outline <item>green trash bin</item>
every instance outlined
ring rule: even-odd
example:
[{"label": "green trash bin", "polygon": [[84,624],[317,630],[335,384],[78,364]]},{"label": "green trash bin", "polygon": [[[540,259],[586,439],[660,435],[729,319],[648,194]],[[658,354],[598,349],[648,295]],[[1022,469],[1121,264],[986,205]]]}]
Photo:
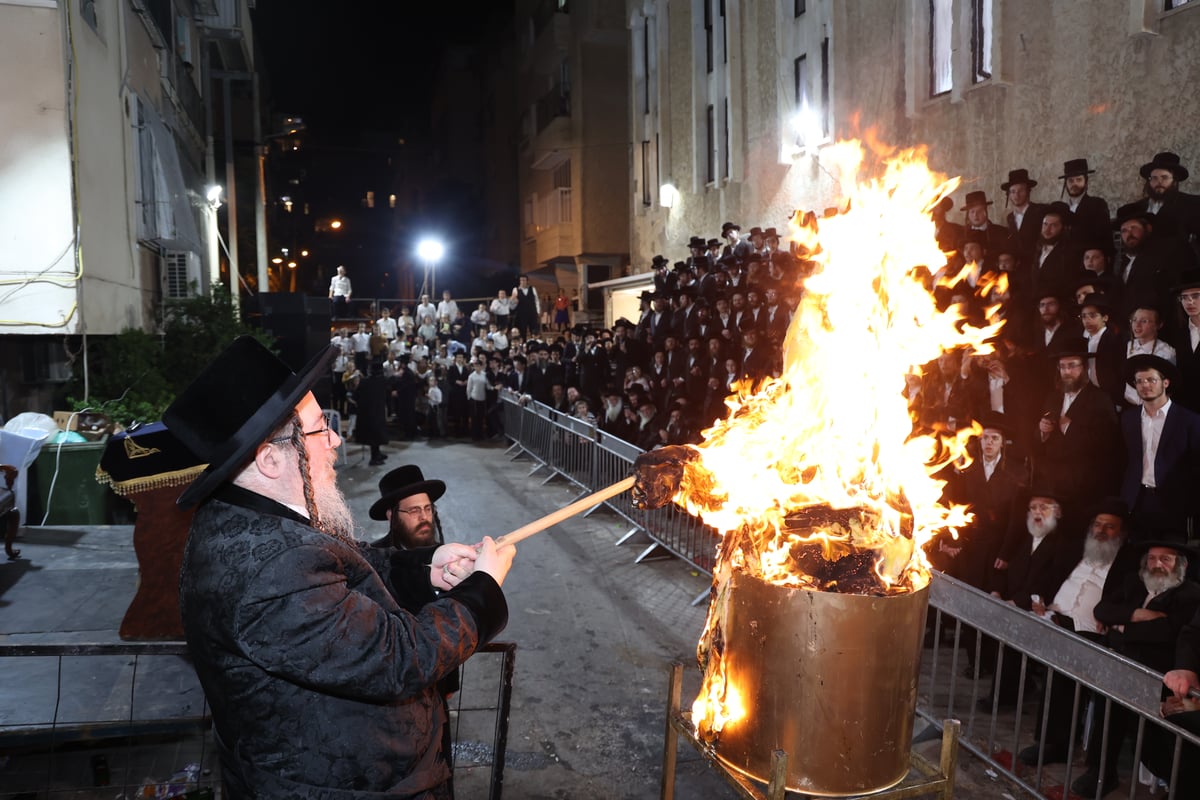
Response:
[{"label": "green trash bin", "polygon": [[[109,487],[96,481],[96,471],[107,442],[95,442],[81,442],[47,443],[43,445],[31,471],[28,495],[29,508],[27,525],[102,525],[110,522],[113,493]],[[48,507],[50,515],[42,523]]]}]

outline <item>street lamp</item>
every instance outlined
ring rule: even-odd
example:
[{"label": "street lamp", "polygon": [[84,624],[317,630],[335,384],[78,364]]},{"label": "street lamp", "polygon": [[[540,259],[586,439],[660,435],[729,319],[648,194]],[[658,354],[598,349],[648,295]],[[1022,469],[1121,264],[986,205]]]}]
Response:
[{"label": "street lamp", "polygon": [[426,237],[417,244],[417,253],[424,263],[425,267],[425,274],[420,294],[425,294],[428,286],[430,296],[436,294],[436,273],[435,268],[438,261],[443,257],[445,249],[441,241],[431,237]]}]

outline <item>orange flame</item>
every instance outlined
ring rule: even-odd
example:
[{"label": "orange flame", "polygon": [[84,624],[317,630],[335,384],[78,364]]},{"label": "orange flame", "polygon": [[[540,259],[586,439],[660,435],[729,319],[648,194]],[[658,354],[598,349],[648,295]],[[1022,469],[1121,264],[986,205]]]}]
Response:
[{"label": "orange flame", "polygon": [[[921,548],[931,537],[969,522],[965,507],[940,505],[943,483],[932,476],[946,464],[965,461],[967,440],[980,429],[916,433],[905,392],[907,380],[942,353],[961,348],[977,354],[992,352],[988,341],[1003,324],[968,325],[962,301],[941,312],[926,282],[947,264],[936,242],[931,208],[959,184],[927,169],[923,149],[898,152],[885,161],[881,177],[859,181],[865,156],[861,143],[849,140],[822,150],[821,161],[839,178],[845,195],[837,206],[845,211],[817,222],[809,215],[793,215],[792,237],[815,264],[785,339],[782,375],[757,387],[745,387],[727,402],[729,415],[704,432],[697,459],[686,467],[675,501],[726,535],[720,548],[709,621],[700,645],[701,664],[720,655],[721,589],[731,570],[747,570],[779,586],[817,588],[794,560],[795,545],[820,544],[826,559],[834,560],[849,552],[874,553],[876,574],[886,591],[915,591],[929,582],[929,568]],[[736,686],[719,664],[711,664],[693,714],[712,733],[744,713],[735,702]],[[788,514],[818,506],[831,509],[836,520],[799,532],[788,527]],[[987,302],[997,302],[1008,289],[1003,277],[980,279],[977,290]],[[980,271],[970,263],[958,274],[934,282],[952,284]]]}]

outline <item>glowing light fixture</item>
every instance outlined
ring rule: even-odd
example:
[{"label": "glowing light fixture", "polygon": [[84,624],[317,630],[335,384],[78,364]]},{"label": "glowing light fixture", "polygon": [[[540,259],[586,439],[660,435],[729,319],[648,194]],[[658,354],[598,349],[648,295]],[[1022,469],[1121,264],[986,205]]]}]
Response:
[{"label": "glowing light fixture", "polygon": [[669,209],[673,208],[680,198],[680,194],[673,184],[669,183],[665,183],[660,186],[659,195],[659,200],[661,207]]}]

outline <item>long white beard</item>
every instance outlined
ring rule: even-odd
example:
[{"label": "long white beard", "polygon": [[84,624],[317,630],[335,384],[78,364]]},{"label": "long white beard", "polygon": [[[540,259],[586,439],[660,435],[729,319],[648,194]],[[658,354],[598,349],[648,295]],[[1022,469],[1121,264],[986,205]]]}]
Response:
[{"label": "long white beard", "polygon": [[1139,574],[1149,593],[1158,594],[1173,588],[1181,584],[1183,580],[1183,576],[1182,571],[1176,569],[1165,575],[1155,575],[1150,573],[1148,569],[1141,569]]},{"label": "long white beard", "polygon": [[1049,534],[1056,530],[1058,521],[1055,517],[1048,518],[1039,523],[1034,520],[1033,512],[1027,513],[1027,530],[1035,539],[1039,541]]},{"label": "long white beard", "polygon": [[1098,566],[1112,565],[1116,555],[1121,546],[1121,539],[1108,539],[1101,541],[1089,535],[1085,542],[1084,559],[1087,563]]},{"label": "long white beard", "polygon": [[317,528],[330,535],[348,542],[354,542],[355,523],[344,496],[336,484],[335,477],[323,477],[314,481],[313,491],[315,503],[320,522]]}]

